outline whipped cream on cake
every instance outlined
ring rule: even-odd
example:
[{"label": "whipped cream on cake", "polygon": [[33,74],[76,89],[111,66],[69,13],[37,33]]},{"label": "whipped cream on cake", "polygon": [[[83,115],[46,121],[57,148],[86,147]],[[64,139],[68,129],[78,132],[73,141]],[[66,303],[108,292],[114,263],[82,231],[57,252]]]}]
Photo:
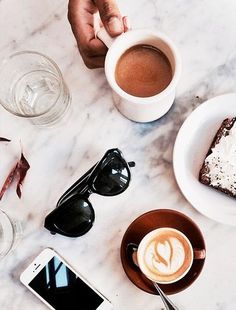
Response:
[{"label": "whipped cream on cake", "polygon": [[209,166],[209,172],[207,175],[210,179],[210,183],[215,186],[220,185],[236,194],[236,122],[233,126],[229,131],[227,136],[221,136],[220,143],[216,144],[214,148],[212,148],[212,153],[205,159],[205,163]]},{"label": "whipped cream on cake", "polygon": [[235,118],[224,120],[213,141],[207,156],[200,171],[199,178],[200,181],[205,184],[213,187],[225,193],[236,197],[236,125]]}]

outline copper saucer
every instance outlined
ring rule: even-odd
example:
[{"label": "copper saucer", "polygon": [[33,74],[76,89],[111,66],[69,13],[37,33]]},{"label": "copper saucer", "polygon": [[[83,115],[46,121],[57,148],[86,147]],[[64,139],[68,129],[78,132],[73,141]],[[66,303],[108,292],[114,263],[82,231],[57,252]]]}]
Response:
[{"label": "copper saucer", "polygon": [[[193,248],[206,249],[203,236],[197,225],[187,216],[177,211],[168,209],[160,209],[148,212],[140,216],[130,224],[123,237],[120,250],[121,260],[124,270],[130,280],[139,288],[148,293],[154,294],[158,294],[153,285],[141,272],[138,268],[134,266],[127,254],[127,244],[134,243],[138,245],[144,236],[151,231],[157,228],[164,227],[169,227],[177,229],[185,234],[192,244]],[[161,289],[168,295],[177,293],[189,287],[197,278],[201,272],[205,261],[205,259],[199,259],[194,261],[190,270],[181,280],[171,284],[160,284]]]}]

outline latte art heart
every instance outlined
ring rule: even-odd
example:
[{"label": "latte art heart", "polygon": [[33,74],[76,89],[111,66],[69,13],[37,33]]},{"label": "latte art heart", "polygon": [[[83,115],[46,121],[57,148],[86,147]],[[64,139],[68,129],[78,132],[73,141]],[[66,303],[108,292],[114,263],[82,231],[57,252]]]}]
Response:
[{"label": "latte art heart", "polygon": [[172,237],[162,243],[155,240],[147,247],[146,261],[148,268],[150,268],[152,272],[156,272],[162,274],[170,275],[174,273],[183,265],[185,258],[185,253],[184,248],[181,242],[176,238]]},{"label": "latte art heart", "polygon": [[138,258],[140,265],[141,270],[150,278],[154,281],[166,282],[173,281],[181,276],[190,267],[192,260],[192,252],[191,247],[189,243],[186,238],[182,234],[175,230],[166,228],[158,230],[156,234],[152,234],[152,237],[148,238],[141,247],[141,248],[138,252]]},{"label": "latte art heart", "polygon": [[156,244],[155,242],[153,246],[154,247],[153,260],[166,265],[170,265],[172,257],[173,251],[172,246],[170,241],[168,240],[169,241],[164,241],[164,243],[159,242]]}]

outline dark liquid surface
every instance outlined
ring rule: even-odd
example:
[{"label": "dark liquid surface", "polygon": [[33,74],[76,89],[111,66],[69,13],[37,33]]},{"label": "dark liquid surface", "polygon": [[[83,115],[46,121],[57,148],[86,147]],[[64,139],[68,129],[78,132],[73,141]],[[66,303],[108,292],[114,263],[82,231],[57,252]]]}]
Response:
[{"label": "dark liquid surface", "polygon": [[150,45],[137,45],[128,49],[120,58],[116,66],[115,75],[116,81],[120,88],[121,88],[127,93],[134,96],[139,97],[148,97],[153,96],[163,91],[170,83],[172,79],[172,70],[171,65],[167,57],[158,49]]}]

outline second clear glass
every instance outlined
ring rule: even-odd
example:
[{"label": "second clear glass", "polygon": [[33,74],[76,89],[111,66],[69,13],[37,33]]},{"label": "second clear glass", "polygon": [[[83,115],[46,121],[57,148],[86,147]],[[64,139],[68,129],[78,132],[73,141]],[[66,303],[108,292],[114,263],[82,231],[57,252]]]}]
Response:
[{"label": "second clear glass", "polygon": [[10,251],[14,249],[22,237],[23,236],[22,227],[20,221],[14,220],[8,216],[5,212],[0,209],[0,260],[6,256]]},{"label": "second clear glass", "polygon": [[4,60],[0,68],[1,72],[0,79],[0,102],[3,107],[12,114],[30,119],[34,124],[43,125],[49,125],[58,121],[66,112],[70,104],[70,94],[67,86],[64,81],[60,70],[54,61],[42,54],[32,51],[24,51],[13,54]]}]

